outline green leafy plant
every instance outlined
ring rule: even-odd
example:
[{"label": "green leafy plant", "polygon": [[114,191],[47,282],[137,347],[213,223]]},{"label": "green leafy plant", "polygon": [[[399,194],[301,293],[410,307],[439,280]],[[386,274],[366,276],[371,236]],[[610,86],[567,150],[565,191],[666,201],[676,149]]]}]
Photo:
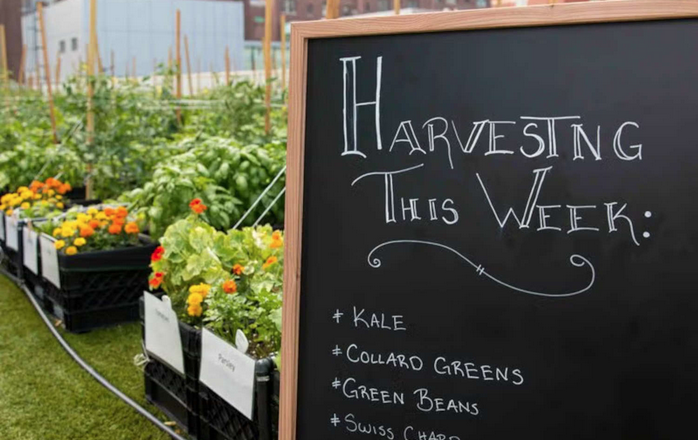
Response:
[{"label": "green leafy plant", "polygon": [[272,230],[271,226],[264,226],[234,230],[224,233],[216,230],[205,222],[201,214],[192,214],[169,227],[161,240],[162,245],[153,255],[151,264],[153,271],[150,281],[153,288],[162,288],[169,296],[174,309],[179,313],[180,319],[194,325],[204,325],[232,343],[240,329],[250,341],[250,352],[260,358],[276,353],[280,349],[283,261],[283,237],[281,232]]}]

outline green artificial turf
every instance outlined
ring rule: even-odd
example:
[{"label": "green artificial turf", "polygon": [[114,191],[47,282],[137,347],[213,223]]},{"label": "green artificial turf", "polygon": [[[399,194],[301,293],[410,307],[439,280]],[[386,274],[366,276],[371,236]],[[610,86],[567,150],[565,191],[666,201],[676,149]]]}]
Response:
[{"label": "green artificial turf", "polygon": [[[62,348],[50,333],[25,295],[7,278],[0,276],[0,403],[0,439],[5,440],[120,440],[164,440],[170,438],[146,419],[103,387],[78,365]],[[144,397],[143,374],[133,365],[133,358],[140,350],[140,325],[130,324],[80,335],[65,334],[66,339],[81,356],[111,383],[152,412],[158,413],[151,405],[146,404]]]}]

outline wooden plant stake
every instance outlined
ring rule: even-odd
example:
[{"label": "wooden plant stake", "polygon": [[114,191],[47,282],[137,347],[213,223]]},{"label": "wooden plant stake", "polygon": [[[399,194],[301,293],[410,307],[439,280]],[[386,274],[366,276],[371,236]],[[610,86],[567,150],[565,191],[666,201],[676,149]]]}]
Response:
[{"label": "wooden plant stake", "polygon": [[188,81],[189,91],[189,95],[192,96],[194,95],[192,76],[192,71],[190,61],[189,50],[188,39],[185,34],[184,39],[185,56],[187,68]]},{"label": "wooden plant stake", "polygon": [[57,131],[55,112],[50,79],[51,78],[49,60],[47,49],[45,24],[43,14],[43,3],[39,2],[37,5],[37,11],[41,33],[43,58],[45,70],[50,117],[52,129],[53,139],[54,143],[58,144],[59,141]]}]

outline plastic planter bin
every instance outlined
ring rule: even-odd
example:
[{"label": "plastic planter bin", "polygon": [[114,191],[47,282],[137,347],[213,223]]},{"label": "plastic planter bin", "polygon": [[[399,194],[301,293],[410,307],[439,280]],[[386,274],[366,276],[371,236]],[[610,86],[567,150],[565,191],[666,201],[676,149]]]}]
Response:
[{"label": "plastic planter bin", "polygon": [[[278,438],[278,397],[279,387],[274,385],[278,381],[278,376],[275,371],[273,360],[268,358],[257,361],[255,368],[255,415],[252,422],[214,392],[210,390],[203,384],[199,383],[201,403],[199,407],[201,419],[199,435],[199,440],[270,440]],[[276,410],[272,403],[276,401]]]},{"label": "plastic planter bin", "polygon": [[[95,329],[138,320],[138,303],[143,291],[147,289],[150,257],[157,244],[142,236],[143,245],[120,249],[82,253],[71,256],[56,254],[51,262],[49,258],[42,258],[42,275],[46,281],[45,294],[52,303],[54,315],[61,320],[68,331],[79,333]],[[42,234],[44,245],[50,245],[55,241],[52,237]]]},{"label": "plastic planter bin", "polygon": [[3,250],[5,255],[4,262],[6,269],[13,275],[19,278],[22,278],[23,260],[23,255],[22,230],[26,221],[19,219],[15,216],[4,216],[5,236],[5,240],[3,246]]},{"label": "plastic planter bin", "polygon": [[191,382],[163,363],[152,357],[145,367],[144,375],[146,399],[179,425],[192,437],[198,438],[199,417],[192,409],[190,403],[197,400],[197,391],[191,387]]},{"label": "plastic planter bin", "polygon": [[[44,294],[45,290],[44,280],[41,276],[41,268],[40,233],[32,228],[30,224],[24,224],[22,227],[22,248],[23,266],[22,271],[23,279],[27,287],[41,305],[46,309],[51,310]],[[33,224],[40,223],[35,221]]]},{"label": "plastic planter bin", "polygon": [[[146,367],[144,372],[146,399],[154,405],[174,421],[192,437],[197,438],[199,434],[199,385],[198,376],[200,364],[201,348],[201,331],[181,321],[178,322],[183,351],[185,374],[184,378],[176,371],[152,356]],[[144,310],[144,303],[141,295],[139,302],[139,314],[143,331],[143,341],[145,341]]]}]

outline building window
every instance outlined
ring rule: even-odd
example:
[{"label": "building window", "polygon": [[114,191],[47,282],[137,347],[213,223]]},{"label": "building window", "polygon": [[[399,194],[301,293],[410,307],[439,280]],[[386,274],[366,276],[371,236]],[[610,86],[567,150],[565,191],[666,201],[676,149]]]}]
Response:
[{"label": "building window", "polygon": [[388,10],[389,6],[388,4],[388,0],[378,0],[377,6],[377,10],[380,11]]},{"label": "building window", "polygon": [[342,15],[345,16],[349,16],[351,11],[351,10],[349,5],[344,5],[342,9]]},{"label": "building window", "polygon": [[327,1],[325,0],[323,0],[322,7],[322,17],[326,17],[327,11]]},{"label": "building window", "polygon": [[312,16],[314,13],[314,4],[312,3],[308,3],[306,7],[306,10],[307,14]]},{"label": "building window", "polygon": [[296,0],[285,0],[284,5],[285,11],[288,13],[295,14],[296,12]]},{"label": "building window", "polygon": [[408,8],[417,8],[418,4],[417,0],[409,0],[407,3]]},{"label": "building window", "polygon": [[71,39],[71,50],[73,51],[77,51],[78,49],[78,39],[75,37]]},{"label": "building window", "polygon": [[371,10],[371,5],[370,3],[366,3],[364,8],[365,12],[370,12]]},{"label": "building window", "polygon": [[59,43],[59,52],[61,53],[65,53],[66,49],[66,44],[65,40],[61,40]]}]

